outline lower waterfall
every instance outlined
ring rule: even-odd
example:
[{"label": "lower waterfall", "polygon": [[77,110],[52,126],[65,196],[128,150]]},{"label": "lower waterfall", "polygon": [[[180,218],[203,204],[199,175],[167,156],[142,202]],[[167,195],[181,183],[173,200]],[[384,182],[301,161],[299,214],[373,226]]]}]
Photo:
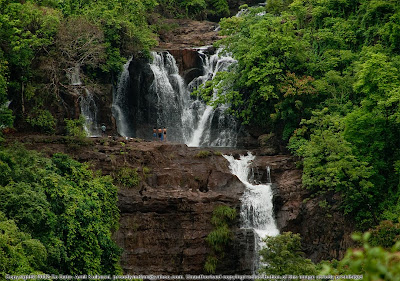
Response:
[{"label": "lower waterfall", "polygon": [[[235,175],[239,178],[239,180],[247,187],[241,199],[240,217],[241,221],[241,228],[253,229],[257,240],[255,244],[257,248],[255,252],[258,253],[263,243],[262,243],[261,239],[267,236],[275,236],[279,234],[273,214],[273,200],[272,185],[271,183],[263,184],[254,184],[250,182],[249,178],[252,178],[250,165],[255,158],[256,157],[249,152],[246,156],[241,155],[239,159],[235,159],[233,156],[223,155],[225,159],[229,160],[231,173]],[[259,256],[254,257],[255,268],[258,268]]]}]

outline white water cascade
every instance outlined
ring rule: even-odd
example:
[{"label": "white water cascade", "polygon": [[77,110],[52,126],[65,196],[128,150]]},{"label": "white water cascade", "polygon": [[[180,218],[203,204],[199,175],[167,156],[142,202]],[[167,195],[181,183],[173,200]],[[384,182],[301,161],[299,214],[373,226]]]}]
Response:
[{"label": "white water cascade", "polygon": [[80,77],[80,66],[78,63],[75,67],[71,68],[67,74],[68,79],[69,78],[71,86],[76,86],[74,90],[79,96],[78,101],[79,99],[80,109],[81,113],[85,120],[84,128],[87,135],[91,137],[95,136],[99,136],[99,131],[97,118],[97,114],[98,110],[95,102],[93,94],[82,84]]},{"label": "white water cascade", "polygon": [[129,65],[132,59],[131,57],[124,65],[122,73],[119,78],[118,85],[117,89],[113,91],[112,113],[116,121],[117,125],[118,132],[121,136],[126,137],[129,135],[127,127],[127,121],[125,117],[129,109],[127,105],[126,97],[125,91],[129,82]]},{"label": "white water cascade", "polygon": [[254,184],[249,181],[251,169],[250,170],[250,165],[255,158],[256,157],[249,152],[246,156],[241,155],[239,159],[236,159],[232,156],[223,155],[229,161],[232,174],[236,175],[241,182],[245,184],[246,189],[241,199],[241,205],[240,216],[242,223],[242,228],[251,228],[259,236],[258,247],[261,243],[261,239],[267,236],[275,236],[279,234],[279,231],[276,225],[273,215],[273,205],[272,201],[273,197],[271,183],[263,184]]},{"label": "white water cascade", "polygon": [[80,97],[80,105],[81,113],[83,116],[85,120],[84,128],[86,132],[87,136],[92,136],[90,137],[98,136],[100,135],[98,125],[97,118],[97,114],[98,110],[92,93],[86,88],[84,88],[84,92]]},{"label": "white water cascade", "polygon": [[[222,56],[219,50],[211,56],[207,54],[205,50],[199,49],[198,54],[202,61],[203,73],[187,84],[179,73],[179,69],[174,57],[167,51],[151,53],[152,61],[147,64],[154,77],[144,97],[141,101],[135,100],[137,104],[142,103],[139,107],[133,108],[127,97],[129,93],[130,73],[128,69],[131,61],[126,63],[120,77],[117,89],[114,93],[112,111],[117,122],[118,132],[123,136],[141,137],[147,139],[152,135],[148,133],[154,127],[166,127],[168,131],[168,140],[187,144],[191,146],[224,146],[231,147],[236,145],[237,133],[237,124],[234,118],[224,113],[227,106],[225,105],[214,108],[206,105],[200,97],[192,97],[191,92],[204,83],[214,78],[217,71],[226,71],[235,60],[228,55]],[[140,118],[148,120],[147,127],[138,129]],[[145,103],[152,104],[151,110],[144,111]]]},{"label": "white water cascade", "polygon": [[169,52],[152,52],[153,61],[150,63],[150,67],[154,75],[154,80],[151,86],[151,91],[155,93],[158,99],[157,108],[158,113],[157,124],[159,126],[167,127],[168,129],[169,140],[180,142],[185,142],[188,128],[193,120],[184,115],[184,109],[187,108],[190,100],[190,92],[188,91],[183,79],[179,74],[178,67],[174,58]]},{"label": "white water cascade", "polygon": [[[187,143],[190,146],[196,147],[205,145],[210,146],[236,146],[236,120],[223,112],[229,107],[226,105],[221,105],[215,109],[211,106],[204,103],[198,99],[192,102],[192,105],[198,104],[196,107],[192,106],[189,108],[196,108],[196,112],[192,113],[197,115],[197,119],[198,121],[193,128],[194,129],[190,139]],[[228,70],[229,66],[236,62],[230,55],[221,55],[222,49],[218,49],[216,53],[210,57],[204,54],[202,50],[198,51],[203,55],[203,75],[196,78],[188,85],[189,89],[194,89],[208,81],[213,79],[218,72]],[[214,139],[212,135],[211,124],[215,114],[218,114],[218,129],[219,135]],[[217,92],[214,89],[212,100],[216,99]]]}]

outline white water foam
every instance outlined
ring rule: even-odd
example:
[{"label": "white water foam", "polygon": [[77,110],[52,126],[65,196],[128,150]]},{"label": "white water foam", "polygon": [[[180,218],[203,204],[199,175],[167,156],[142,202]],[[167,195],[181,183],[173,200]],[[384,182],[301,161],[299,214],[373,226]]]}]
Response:
[{"label": "white water foam", "polygon": [[[192,81],[187,85],[182,77],[180,76],[178,67],[174,58],[169,52],[151,52],[152,60],[149,65],[154,75],[154,80],[150,87],[149,92],[153,93],[157,100],[157,120],[154,126],[161,127],[166,127],[168,130],[168,140],[187,144],[189,146],[219,146],[232,147],[236,145],[237,133],[237,124],[235,118],[224,113],[228,105],[222,105],[215,108],[209,106],[199,97],[192,97],[190,92],[204,83],[214,78],[218,71],[226,71],[232,63],[236,62],[230,55],[221,55],[221,50],[219,50],[213,55],[208,55],[205,48],[198,51],[200,57],[203,63],[203,74]],[[127,119],[130,109],[126,98],[129,80],[129,61],[124,67],[119,80],[117,89],[114,93],[112,111],[117,123],[118,132],[123,136],[128,136],[133,133],[128,130],[132,121]]]},{"label": "white water foam", "polygon": [[279,231],[276,225],[273,215],[273,205],[272,201],[273,197],[271,183],[265,184],[253,184],[249,182],[250,168],[250,164],[256,157],[249,152],[247,156],[242,156],[238,159],[236,159],[232,156],[223,155],[229,161],[232,174],[236,175],[241,182],[245,184],[246,189],[241,200],[242,204],[240,214],[242,222],[242,228],[253,228],[260,238],[264,238],[266,236],[275,236],[279,234]]},{"label": "white water foam", "polygon": [[80,65],[78,64],[74,67],[69,69],[67,75],[70,81],[70,86],[77,86],[73,89],[79,96],[79,101],[81,114],[85,120],[84,128],[87,136],[94,137],[99,135],[99,131],[97,117],[98,109],[93,95],[81,81],[80,76]]}]

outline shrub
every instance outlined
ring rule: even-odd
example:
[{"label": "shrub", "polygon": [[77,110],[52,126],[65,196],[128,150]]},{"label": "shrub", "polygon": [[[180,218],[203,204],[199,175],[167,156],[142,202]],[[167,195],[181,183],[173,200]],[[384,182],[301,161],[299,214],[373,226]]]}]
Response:
[{"label": "shrub", "polygon": [[370,241],[370,245],[373,246],[380,246],[384,248],[389,249],[398,241],[400,240],[400,223],[393,223],[393,222],[389,220],[384,220],[386,221],[381,221],[379,225],[370,230],[371,236]]},{"label": "shrub", "polygon": [[28,123],[34,128],[40,131],[41,132],[52,134],[55,132],[56,124],[56,120],[51,113],[47,110],[37,109],[39,110],[34,110],[30,116],[26,118],[27,123]]},{"label": "shrub", "polygon": [[294,234],[290,232],[286,232],[275,237],[268,236],[264,239],[265,247],[260,252],[264,265],[265,263],[269,266],[263,266],[260,270],[260,272],[268,274],[281,275],[291,274],[296,275],[314,275],[317,273],[315,265],[308,259],[304,259],[304,254],[301,250],[300,234]]},{"label": "shrub", "polygon": [[235,219],[237,215],[236,209],[231,208],[227,206],[219,206],[214,209],[211,221],[215,229],[207,235],[206,241],[211,248],[211,254],[207,258],[204,269],[209,273],[215,273],[217,265],[219,259],[223,258],[225,254],[224,251],[226,247],[232,239],[232,233],[229,227],[229,223]]},{"label": "shrub", "polygon": [[116,175],[115,180],[117,183],[125,187],[134,187],[139,185],[140,179],[138,174],[137,169],[133,169],[126,167],[122,168],[121,168]]},{"label": "shrub", "polygon": [[70,136],[83,138],[87,136],[85,131],[84,128],[85,121],[83,117],[82,116],[78,119],[65,119],[63,120],[67,123],[66,124],[67,135]]},{"label": "shrub", "polygon": [[200,151],[194,156],[197,158],[205,158],[211,156],[211,152],[207,151],[202,150],[204,151]]}]

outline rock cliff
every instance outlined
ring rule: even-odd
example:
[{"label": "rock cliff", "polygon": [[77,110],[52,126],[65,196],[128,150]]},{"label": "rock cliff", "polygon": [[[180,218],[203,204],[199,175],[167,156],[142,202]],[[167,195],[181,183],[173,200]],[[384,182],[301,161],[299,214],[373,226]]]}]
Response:
[{"label": "rock cliff", "polygon": [[[136,186],[119,188],[120,227],[113,237],[123,251],[121,262],[124,273],[159,274],[197,274],[204,273],[204,264],[210,249],[204,239],[212,230],[211,217],[215,206],[226,205],[240,210],[240,199],[245,187],[236,177],[231,174],[226,160],[222,157],[220,153],[238,156],[247,152],[238,150],[189,148],[185,145],[168,143],[143,141],[137,139],[107,138],[76,140],[55,136],[15,136],[7,141],[18,140],[24,143],[27,148],[39,150],[48,155],[58,152],[64,152],[83,162],[89,162],[93,170],[101,170],[103,174],[118,178],[118,172],[123,168],[136,169],[141,182]],[[258,155],[253,163],[254,179],[260,182],[266,182],[266,166],[270,166],[273,185],[275,192],[274,204],[277,223],[281,231],[299,232],[303,239],[303,246],[307,256],[316,261],[323,259],[340,258],[351,243],[349,237],[353,229],[351,221],[345,220],[337,206],[340,199],[337,195],[322,198],[306,199],[311,194],[301,186],[301,170],[297,169],[295,159],[288,155],[262,156],[260,152],[254,149],[253,153]],[[254,238],[252,231],[240,229],[240,218],[233,225],[234,238],[226,253],[226,258],[220,261],[216,273],[227,274],[237,273],[248,274],[253,270]],[[327,198],[328,206],[321,204]]]},{"label": "rock cliff", "polygon": [[[274,211],[278,228],[282,232],[290,231],[301,235],[303,249],[307,257],[316,262],[323,260],[342,259],[347,249],[354,244],[351,238],[351,233],[355,230],[354,223],[350,217],[345,217],[339,207],[341,200],[339,195],[334,193],[314,196],[310,191],[303,188],[301,179],[302,173],[301,169],[296,168],[296,158],[289,156],[279,155],[281,156],[261,156],[257,157],[253,164],[256,173],[255,180],[266,182],[266,166],[270,166],[274,192]],[[257,151],[260,154],[265,150],[261,149]]]}]

